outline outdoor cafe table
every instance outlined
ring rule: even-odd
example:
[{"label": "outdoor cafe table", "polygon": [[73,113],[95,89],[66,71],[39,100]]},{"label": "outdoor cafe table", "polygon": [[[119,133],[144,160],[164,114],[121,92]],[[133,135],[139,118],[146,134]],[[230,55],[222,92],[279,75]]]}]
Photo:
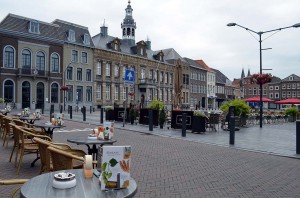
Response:
[{"label": "outdoor cafe table", "polygon": [[0,111],[3,115],[8,116],[6,115],[10,112],[4,109],[1,109]]},{"label": "outdoor cafe table", "polygon": [[23,121],[25,121],[30,124],[35,124],[33,123],[37,120],[40,120],[40,118],[30,117],[26,117],[20,116],[19,119]]},{"label": "outdoor cafe table", "polygon": [[63,125],[56,125],[43,123],[39,123],[37,124],[33,124],[34,127],[39,127],[43,129],[44,129],[44,130],[52,139],[54,129],[59,128],[66,127]]},{"label": "outdoor cafe table", "polygon": [[[75,143],[78,145],[83,145],[83,144],[87,146],[88,148],[88,154],[93,156],[93,159],[96,159],[97,153],[98,152],[97,147],[96,145],[100,145],[101,148],[104,145],[111,145],[117,141],[115,140],[106,140],[94,139],[90,139],[87,137],[75,137],[77,138],[73,138],[67,139],[68,142]],[[92,147],[89,146],[92,145]]]},{"label": "outdoor cafe table", "polygon": [[[99,179],[94,174],[92,178],[86,179],[83,173],[83,169],[71,169],[73,170],[68,170],[52,172],[40,175],[34,177],[28,181],[21,187],[20,194],[20,198],[59,198],[63,197],[82,198],[99,198],[104,197],[109,198],[132,197],[136,194],[137,190],[137,185],[134,179],[131,178],[129,181],[129,186],[124,189],[112,190],[102,191],[99,183]],[[66,189],[57,189],[52,186],[52,182],[55,174],[61,172],[70,172],[75,174],[76,182],[76,186],[72,188]]]}]

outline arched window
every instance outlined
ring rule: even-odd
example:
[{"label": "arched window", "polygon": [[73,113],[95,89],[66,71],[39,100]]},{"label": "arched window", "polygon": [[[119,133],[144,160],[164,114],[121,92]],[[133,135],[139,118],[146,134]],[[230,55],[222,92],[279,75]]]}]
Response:
[{"label": "arched window", "polygon": [[135,33],[135,29],[133,28],[132,28],[132,35],[133,37]]},{"label": "arched window", "polygon": [[26,49],[22,51],[22,68],[25,69],[29,69],[30,71],[31,67],[31,52],[27,49]]},{"label": "arched window", "polygon": [[54,53],[51,55],[51,72],[59,72],[59,58],[58,54]]},{"label": "arched window", "polygon": [[28,81],[24,81],[22,84],[22,108],[26,108],[29,107],[30,109],[31,94],[30,89],[31,91],[31,87],[29,82]]},{"label": "arched window", "polygon": [[45,54],[42,52],[38,52],[36,56],[36,69],[40,71],[44,71],[45,69]]},{"label": "arched window", "polygon": [[129,37],[130,33],[130,28],[127,28],[127,34]]},{"label": "arched window", "polygon": [[127,29],[123,28],[123,36],[127,35],[126,34],[126,30]]},{"label": "arched window", "polygon": [[13,102],[14,100],[14,85],[13,81],[9,80],[6,80],[4,83],[4,99],[8,102]]},{"label": "arched window", "polygon": [[58,84],[57,83],[53,83],[51,86],[51,103],[58,103],[58,93],[59,89],[58,88]]},{"label": "arched window", "polygon": [[7,68],[14,68],[15,62],[15,52],[14,48],[10,46],[6,46],[4,52],[5,53],[4,58],[4,67]]}]

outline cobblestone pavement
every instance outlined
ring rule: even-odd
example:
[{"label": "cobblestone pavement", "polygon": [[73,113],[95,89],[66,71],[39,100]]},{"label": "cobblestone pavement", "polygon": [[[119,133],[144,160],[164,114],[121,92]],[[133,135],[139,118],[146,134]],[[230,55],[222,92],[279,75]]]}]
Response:
[{"label": "cobblestone pavement", "polygon": [[[299,159],[270,155],[267,153],[261,153],[204,143],[184,140],[180,138],[172,138],[130,131],[131,125],[126,125],[125,129],[117,129],[114,137],[117,141],[116,145],[130,145],[133,147],[132,176],[137,182],[138,186],[136,197],[246,197],[300,197],[300,163]],[[0,146],[0,178],[30,178],[39,174],[39,160],[34,167],[29,167],[35,156],[31,155],[24,156],[23,163],[20,176],[15,175],[17,170],[12,163],[8,162],[12,146],[12,140],[7,148]],[[62,130],[57,130],[54,134],[54,141],[66,143],[68,138],[73,137],[86,136],[96,125],[66,120],[66,127]],[[8,197],[12,187],[0,186],[0,197]],[[80,146],[73,144],[69,144],[74,148],[78,148],[87,151],[86,146]]]}]

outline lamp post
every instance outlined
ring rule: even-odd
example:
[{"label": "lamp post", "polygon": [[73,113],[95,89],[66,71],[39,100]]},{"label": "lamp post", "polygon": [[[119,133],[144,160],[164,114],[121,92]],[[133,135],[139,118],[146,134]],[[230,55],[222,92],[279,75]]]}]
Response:
[{"label": "lamp post", "polygon": [[[266,31],[260,31],[258,32],[248,28],[235,23],[229,23],[226,25],[230,27],[235,26],[237,26],[242,28],[253,33],[257,34],[259,36],[259,40],[260,64],[260,74],[262,74],[262,50],[270,49],[271,48],[262,49],[262,40],[261,38],[263,34],[272,32],[276,31],[280,31],[284,29],[293,28],[291,27],[296,28],[300,27],[300,23],[295,24],[291,26],[284,27]],[[263,92],[262,87],[262,83],[260,83],[260,128],[262,128],[262,116],[263,112],[262,99]]]}]

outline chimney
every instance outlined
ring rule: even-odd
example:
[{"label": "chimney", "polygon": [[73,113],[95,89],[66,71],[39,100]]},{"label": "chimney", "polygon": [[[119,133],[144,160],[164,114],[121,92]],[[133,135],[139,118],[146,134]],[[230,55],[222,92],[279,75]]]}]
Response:
[{"label": "chimney", "polygon": [[149,50],[151,50],[151,42],[147,36],[147,39],[146,44],[148,45],[145,47]]},{"label": "chimney", "polygon": [[100,28],[100,33],[101,37],[107,37],[108,35],[108,27],[105,26],[105,19],[104,22],[102,26]]}]

